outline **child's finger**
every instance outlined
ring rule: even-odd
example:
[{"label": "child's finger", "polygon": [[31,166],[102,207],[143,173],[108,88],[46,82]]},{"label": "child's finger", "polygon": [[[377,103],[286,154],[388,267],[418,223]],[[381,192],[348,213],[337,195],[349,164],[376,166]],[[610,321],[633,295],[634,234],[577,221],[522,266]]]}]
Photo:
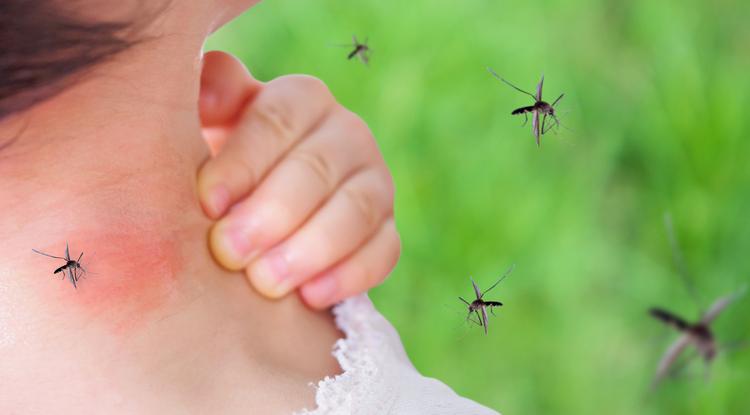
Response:
[{"label": "child's finger", "polygon": [[330,269],[324,272],[302,285],[300,293],[305,303],[314,308],[320,309],[328,307],[344,299],[356,294],[361,293],[381,283],[388,275],[396,264],[400,254],[400,239],[392,216],[382,224],[382,225],[375,235],[353,254]]},{"label": "child's finger", "polygon": [[231,213],[217,223],[210,235],[210,243],[217,260],[228,269],[242,269],[258,254],[277,244],[304,223],[334,192],[344,179],[374,160],[380,161],[374,139],[362,121],[352,113],[342,109],[328,118],[321,127],[291,151],[269,174],[249,197],[232,208]]},{"label": "child's finger", "polygon": [[198,191],[201,202],[210,217],[217,218],[223,214],[229,206],[251,191],[281,157],[324,117],[333,106],[334,101],[326,86],[319,80],[306,76],[286,76],[265,84],[246,111],[237,122],[236,128],[219,154],[206,162],[199,172],[198,181]]},{"label": "child's finger", "polygon": [[203,135],[213,155],[218,154],[226,141],[228,133],[244,109],[262,87],[262,83],[254,79],[243,64],[233,56],[223,52],[214,51],[203,54],[199,104],[199,113]]},{"label": "child's finger", "polygon": [[210,51],[203,55],[200,86],[199,111],[202,127],[225,127],[230,125],[242,112],[250,100],[261,88],[263,84],[252,77],[243,63],[233,56],[227,53],[218,51]]},{"label": "child's finger", "polygon": [[310,278],[328,268],[353,252],[379,228],[381,224],[392,211],[392,189],[389,176],[384,169],[370,169],[357,174],[345,182],[332,198],[307,222],[287,240],[265,253],[251,264],[247,270],[251,282],[258,291],[271,298],[281,297]]}]

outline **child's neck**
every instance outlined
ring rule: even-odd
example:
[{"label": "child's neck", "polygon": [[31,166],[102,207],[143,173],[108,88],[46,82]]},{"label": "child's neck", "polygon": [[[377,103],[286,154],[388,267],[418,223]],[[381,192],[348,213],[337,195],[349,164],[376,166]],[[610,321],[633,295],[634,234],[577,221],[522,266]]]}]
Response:
[{"label": "child's neck", "polygon": [[[37,394],[64,383],[66,392],[54,402],[40,399],[37,408],[73,408],[76,401],[129,414],[206,407],[206,412],[261,412],[258,408],[292,409],[311,404],[312,390],[306,385],[338,370],[329,350],[338,335],[328,314],[307,311],[295,295],[274,303],[258,296],[241,273],[228,273],[215,266],[204,242],[211,223],[201,212],[194,190],[197,169],[209,154],[200,134],[197,112],[198,67],[165,79],[157,90],[130,89],[117,77],[102,75],[71,89],[19,117],[0,124],[1,137],[10,137],[22,126],[26,127],[16,141],[0,152],[0,242],[0,355],[0,378],[4,379],[0,400],[12,412],[16,396],[22,404],[24,393],[39,385]],[[75,258],[83,252],[82,262],[86,272],[76,288],[52,272],[63,263],[38,254],[31,249],[63,257],[66,242]],[[116,90],[130,91],[118,97]]]}]

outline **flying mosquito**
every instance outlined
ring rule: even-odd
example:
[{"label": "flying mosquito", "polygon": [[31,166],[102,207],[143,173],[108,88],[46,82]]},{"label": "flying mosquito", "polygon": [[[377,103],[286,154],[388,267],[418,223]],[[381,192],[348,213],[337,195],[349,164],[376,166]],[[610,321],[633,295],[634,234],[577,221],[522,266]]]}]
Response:
[{"label": "flying mosquito", "polygon": [[[470,278],[476,298],[470,303],[462,297],[457,297],[468,306],[468,313],[466,320],[474,323],[484,328],[485,335],[488,334],[488,320],[487,309],[489,309],[494,316],[493,308],[502,306],[503,304],[498,301],[487,301],[483,299],[484,295],[496,286],[511,273],[514,267],[512,265],[500,279],[489,288],[483,292],[479,288],[473,279]],[[472,319],[472,314],[475,314],[478,320]]]},{"label": "flying mosquito", "polygon": [[726,307],[741,296],[743,291],[718,298],[696,323],[690,323],[671,312],[662,308],[655,307],[650,309],[649,313],[655,318],[674,328],[681,333],[680,337],[670,346],[659,363],[654,382],[654,386],[670,373],[673,366],[681,354],[688,346],[693,345],[698,354],[702,357],[706,365],[710,365],[718,351],[716,340],[710,325],[721,313]]},{"label": "flying mosquito", "polygon": [[[673,372],[678,358],[688,346],[693,346],[698,355],[702,357],[707,367],[711,364],[719,350],[711,325],[714,320],[733,302],[744,295],[745,287],[740,291],[718,298],[700,318],[697,322],[692,323],[663,308],[655,307],[649,309],[650,315],[680,332],[680,337],[672,343],[662,357],[658,365],[652,387],[656,387],[660,381]],[[678,271],[693,299],[698,303],[698,298],[684,265],[677,241],[675,237],[670,216],[665,214],[665,225]]]},{"label": "flying mosquito", "polygon": [[[524,127],[528,121],[528,113],[532,113],[532,132],[536,139],[537,146],[540,146],[540,136],[547,133],[553,126],[560,126],[559,120],[555,114],[555,105],[563,98],[564,94],[562,94],[551,104],[542,100],[542,91],[544,79],[543,74],[536,90],[536,96],[517,87],[508,81],[499,76],[495,71],[488,67],[488,71],[496,78],[518,91],[530,96],[534,101],[533,105],[518,108],[512,111],[510,115],[515,115],[524,114],[525,118]],[[550,125],[546,126],[547,117],[553,118],[554,124],[550,123]],[[540,114],[543,116],[540,124]]]},{"label": "flying mosquito", "polygon": [[338,45],[334,46],[349,47],[353,48],[351,52],[347,55],[347,59],[350,60],[356,57],[358,57],[366,66],[369,62],[370,55],[372,51],[368,45],[368,39],[367,37],[363,43],[358,42],[356,35],[352,35],[352,44]]},{"label": "flying mosquito", "polygon": [[54,270],[53,274],[63,272],[63,279],[67,275],[74,288],[77,288],[77,283],[81,275],[77,274],[80,269],[84,274],[86,271],[80,263],[83,255],[82,251],[77,260],[70,259],[69,248],[67,242],[66,244],[65,257],[60,257],[44,253],[35,249],[32,249],[33,252],[45,256],[66,261],[66,263]]}]

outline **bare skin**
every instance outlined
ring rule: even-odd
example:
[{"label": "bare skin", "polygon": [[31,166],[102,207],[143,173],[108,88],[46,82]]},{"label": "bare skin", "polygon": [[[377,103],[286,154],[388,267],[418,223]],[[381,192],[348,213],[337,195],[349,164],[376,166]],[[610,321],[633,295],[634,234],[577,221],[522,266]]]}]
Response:
[{"label": "bare skin", "polygon": [[[159,19],[158,29],[170,34],[125,52],[61,94],[17,116],[0,122],[0,139],[19,137],[0,153],[0,239],[3,247],[0,259],[0,389],[0,413],[163,413],[284,413],[314,405],[314,392],[307,384],[340,371],[329,351],[339,334],[327,312],[310,312],[295,295],[273,303],[257,294],[242,273],[227,272],[215,264],[207,248],[206,237],[212,224],[202,211],[196,195],[196,173],[209,154],[201,135],[197,109],[201,46],[206,35],[253,2],[177,2]],[[30,249],[61,254],[67,241],[73,257],[85,252],[83,265],[88,272],[75,288],[51,274],[56,266]]]}]

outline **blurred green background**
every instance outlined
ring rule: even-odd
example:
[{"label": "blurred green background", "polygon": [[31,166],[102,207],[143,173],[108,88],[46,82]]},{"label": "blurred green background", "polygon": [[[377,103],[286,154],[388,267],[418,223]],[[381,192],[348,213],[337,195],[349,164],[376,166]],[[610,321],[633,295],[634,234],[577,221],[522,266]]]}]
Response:
[{"label": "blurred green background", "polygon": [[[750,414],[750,349],[719,354],[707,383],[700,360],[687,367],[682,377],[667,382],[653,395],[647,393],[657,361],[676,334],[647,316],[646,308],[659,304],[694,320],[716,297],[737,289],[750,277],[750,169],[747,161],[750,150],[750,24],[750,2],[719,0],[563,0],[515,2],[482,0],[265,1],[214,35],[207,48],[226,50],[239,56],[260,80],[291,73],[308,73],[325,80],[340,101],[368,121],[392,170],[397,188],[396,215],[403,242],[402,258],[388,281],[370,293],[375,303],[399,331],[411,359],[423,374],[441,379],[459,393],[507,414]],[[566,128],[543,137],[541,150],[535,146],[530,128],[509,111],[530,103],[530,99],[490,77],[486,65],[526,90],[532,90],[543,72],[547,99],[566,93],[558,108]],[[456,296],[471,296],[470,275],[486,288],[514,262],[517,269],[488,296],[506,304],[491,321],[489,335],[463,324],[464,308]],[[714,328],[722,344],[750,338],[750,295],[719,317]],[[672,212],[685,257],[702,301],[692,301],[675,269],[663,224],[664,211]],[[350,42],[352,34],[368,38],[373,51],[370,67],[345,59],[349,50],[331,45]]]}]

